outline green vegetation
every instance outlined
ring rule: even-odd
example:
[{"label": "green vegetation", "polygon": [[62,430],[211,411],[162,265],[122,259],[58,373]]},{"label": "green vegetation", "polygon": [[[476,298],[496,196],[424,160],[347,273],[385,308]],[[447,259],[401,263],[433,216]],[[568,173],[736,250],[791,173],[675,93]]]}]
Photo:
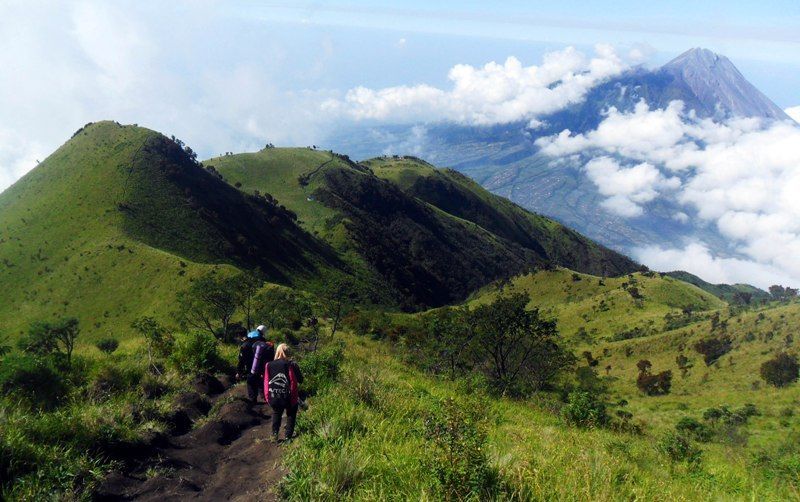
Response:
[{"label": "green vegetation", "polygon": [[301,389],[311,407],[299,416],[300,439],[285,447],[283,495],[297,500],[447,499],[451,500],[790,499],[800,490],[800,439],[797,332],[800,310],[795,289],[775,285],[768,295],[745,286],[710,285],[650,272],[546,218],[525,211],[459,175],[410,157],[379,158],[356,164],[346,157],[313,149],[268,148],[254,154],[228,155],[199,164],[189,147],[146,129],[107,122],[89,125],[0,197],[0,315],[5,333],[0,338],[0,498],[88,498],[99,478],[174,426],[175,399],[197,373],[232,372],[236,339],[257,324],[267,323],[271,340],[291,344],[307,377]]}]

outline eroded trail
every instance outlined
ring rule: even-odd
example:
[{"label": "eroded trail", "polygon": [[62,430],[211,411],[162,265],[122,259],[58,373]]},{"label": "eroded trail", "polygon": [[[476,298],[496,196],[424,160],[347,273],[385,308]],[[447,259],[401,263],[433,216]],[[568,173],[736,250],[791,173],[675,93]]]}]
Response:
[{"label": "eroded trail", "polygon": [[[250,405],[244,398],[244,388],[240,385],[232,387],[221,393],[215,393],[214,386],[196,385],[198,392],[181,395],[178,399],[177,421],[193,420],[196,425],[186,433],[155,439],[148,454],[125,470],[111,474],[96,492],[96,500],[139,500],[143,501],[196,500],[279,500],[277,484],[284,474],[280,467],[281,446],[270,441],[270,410],[267,404]],[[206,417],[213,403],[215,411]]]}]

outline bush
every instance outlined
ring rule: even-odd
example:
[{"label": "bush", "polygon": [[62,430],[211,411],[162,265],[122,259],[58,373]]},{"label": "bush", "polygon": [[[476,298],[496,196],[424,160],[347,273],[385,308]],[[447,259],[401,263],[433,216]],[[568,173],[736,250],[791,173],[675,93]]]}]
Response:
[{"label": "bush", "polygon": [[709,442],[713,434],[711,430],[704,424],[691,417],[682,417],[677,423],[675,427],[676,431],[681,434],[700,442]]},{"label": "bush", "polygon": [[563,416],[568,423],[580,427],[601,427],[607,425],[610,419],[606,411],[606,405],[593,394],[582,391],[574,391],[569,394],[567,404],[562,410]]},{"label": "bush", "polygon": [[69,391],[68,381],[54,368],[51,361],[24,354],[17,354],[4,357],[0,363],[0,389],[3,394],[10,394],[23,398],[31,405],[38,408],[52,408],[58,405],[67,395]]},{"label": "bush", "polygon": [[223,369],[225,365],[219,355],[217,339],[208,333],[204,332],[196,332],[196,333],[180,335],[176,337],[173,351],[170,360],[177,369],[185,373],[210,372]]},{"label": "bush", "polygon": [[446,500],[457,500],[490,498],[497,483],[497,474],[490,466],[485,447],[487,439],[485,427],[474,408],[469,408],[451,399],[447,399],[438,406],[434,407],[437,411],[428,416],[425,421],[425,437],[430,445],[427,466],[435,476]]},{"label": "bush", "polygon": [[800,367],[796,357],[783,352],[771,359],[763,363],[760,368],[760,375],[768,384],[778,387],[783,387],[792,383],[798,379],[798,374]]},{"label": "bush", "polygon": [[709,366],[715,362],[721,357],[729,352],[732,348],[732,339],[726,335],[717,337],[713,336],[699,341],[694,345],[695,350],[699,353],[703,355],[705,364]]},{"label": "bush", "polygon": [[668,432],[659,441],[656,446],[657,450],[668,457],[672,463],[685,463],[692,467],[698,467],[701,461],[702,454],[702,450],[694,445],[690,439],[684,435]]},{"label": "bush", "polygon": [[142,378],[143,372],[141,368],[135,367],[124,366],[117,364],[105,364],[98,369],[92,378],[89,387],[89,395],[94,398],[99,399],[105,399],[115,394],[129,390],[138,385]]},{"label": "bush", "polygon": [[110,354],[117,350],[119,343],[116,339],[111,338],[107,338],[101,340],[96,343],[96,347],[102,352],[106,354]]},{"label": "bush", "polygon": [[343,346],[335,346],[312,352],[305,354],[299,361],[304,380],[300,387],[301,393],[306,396],[316,394],[336,381],[339,377],[343,355]]},{"label": "bush", "polygon": [[649,373],[652,366],[649,360],[641,360],[636,364],[640,372],[637,378],[637,386],[641,391],[650,396],[668,394],[671,388],[672,372],[669,370],[656,374]]}]

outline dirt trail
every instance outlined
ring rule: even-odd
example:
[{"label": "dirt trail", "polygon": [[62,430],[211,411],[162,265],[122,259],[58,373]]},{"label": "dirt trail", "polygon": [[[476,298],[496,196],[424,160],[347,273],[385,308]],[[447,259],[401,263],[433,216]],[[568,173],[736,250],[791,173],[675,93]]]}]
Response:
[{"label": "dirt trail", "polygon": [[[96,492],[95,500],[138,500],[142,501],[201,500],[279,500],[277,484],[284,474],[280,467],[282,453],[281,446],[270,441],[270,410],[267,404],[250,405],[244,398],[244,386],[238,385],[215,395],[213,390],[199,388],[197,393],[188,393],[178,397],[179,408],[177,416],[203,421],[187,433],[155,439],[149,453],[124,471],[111,474]],[[209,418],[204,417],[212,403],[217,403],[218,410]]]}]

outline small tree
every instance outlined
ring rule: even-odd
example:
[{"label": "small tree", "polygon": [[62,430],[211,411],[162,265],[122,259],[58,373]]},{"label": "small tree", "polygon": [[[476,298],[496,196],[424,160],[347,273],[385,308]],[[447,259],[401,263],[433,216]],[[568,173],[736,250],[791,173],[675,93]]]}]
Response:
[{"label": "small tree", "polygon": [[527,310],[528,297],[522,293],[509,296],[500,296],[492,304],[479,306],[473,313],[476,332],[476,346],[481,352],[485,362],[484,366],[493,384],[502,393],[520,393],[542,389],[553,379],[558,372],[573,365],[575,360],[573,355],[563,350],[558,344],[558,334],[555,321],[541,319],[538,309]]},{"label": "small tree", "polygon": [[340,328],[342,320],[351,310],[357,298],[357,293],[355,283],[350,277],[344,276],[338,276],[328,282],[320,297],[320,301],[323,314],[330,319],[331,338],[335,337],[336,332]]},{"label": "small tree", "polygon": [[444,309],[437,311],[425,319],[424,328],[427,334],[425,346],[421,352],[427,354],[428,366],[438,370],[443,364],[450,380],[454,379],[461,373],[471,369],[475,362],[471,355],[470,345],[476,335],[469,311],[465,308],[460,309]]},{"label": "small tree", "polygon": [[215,273],[211,272],[195,280],[189,289],[178,294],[178,309],[177,316],[182,325],[206,331],[213,336],[225,336],[228,332],[228,326],[241,301],[240,277],[220,277]]},{"label": "small tree", "polygon": [[149,365],[159,374],[161,373],[159,369],[154,363],[154,356],[159,356],[164,357],[168,355],[172,346],[173,340],[171,335],[167,333],[163,326],[152,317],[141,317],[132,322],[132,327],[144,337],[147,346],[148,360]]},{"label": "small tree", "polygon": [[80,333],[79,322],[76,318],[69,317],[53,322],[36,322],[31,325],[27,338],[21,340],[19,346],[23,351],[40,356],[46,356],[55,353],[60,353],[65,357],[66,363],[70,367],[72,353],[74,349],[75,342]]},{"label": "small tree", "polygon": [[721,357],[726,354],[732,349],[733,341],[729,336],[725,335],[713,336],[700,340],[694,346],[695,350],[704,356],[704,361],[707,366],[709,366],[717,361]]},{"label": "small tree", "polygon": [[760,368],[760,375],[768,384],[778,387],[783,387],[792,383],[798,379],[798,373],[800,369],[796,356],[781,352],[771,359],[764,362]]},{"label": "small tree", "polygon": [[237,277],[239,284],[238,294],[236,296],[239,301],[239,306],[245,318],[246,329],[249,331],[253,329],[254,325],[253,317],[256,312],[256,300],[257,294],[263,283],[260,279],[251,275],[241,274]]}]

